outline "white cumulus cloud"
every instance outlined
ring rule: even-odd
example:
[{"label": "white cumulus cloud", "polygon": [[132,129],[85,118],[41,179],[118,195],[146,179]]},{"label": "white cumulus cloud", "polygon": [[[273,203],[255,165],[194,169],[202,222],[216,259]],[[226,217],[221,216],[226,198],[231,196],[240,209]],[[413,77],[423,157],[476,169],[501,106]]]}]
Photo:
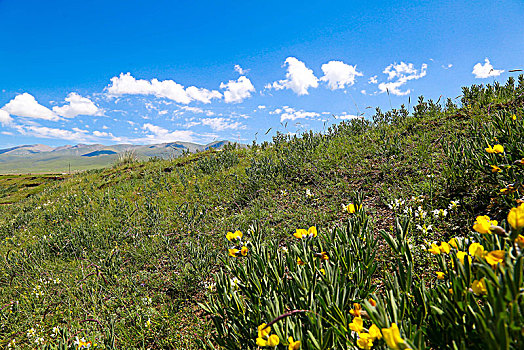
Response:
[{"label": "white cumulus cloud", "polygon": [[53,112],[60,116],[68,118],[73,118],[79,115],[94,116],[99,116],[103,115],[102,110],[97,107],[89,98],[83,97],[76,93],[72,92],[64,100],[69,103],[60,107],[57,106],[53,107]]},{"label": "white cumulus cloud", "polygon": [[46,107],[42,105],[40,105],[32,95],[28,93],[24,93],[19,95],[18,95],[4,106],[2,109],[7,112],[11,115],[35,119],[42,119],[46,120],[57,121],[61,118],[52,111]]},{"label": "white cumulus cloud", "polygon": [[416,69],[412,63],[406,63],[402,62],[399,64],[395,63],[390,65],[386,67],[383,73],[388,75],[388,79],[391,82],[383,82],[378,85],[380,92],[384,92],[388,91],[394,95],[401,96],[409,94],[411,91],[410,89],[403,91],[401,89],[408,81],[412,80],[416,80],[421,78],[425,76],[427,72],[427,64],[422,64],[420,71]]},{"label": "white cumulus cloud", "polygon": [[322,65],[321,68],[325,75],[319,80],[326,82],[331,90],[342,89],[346,86],[350,86],[354,84],[356,76],[362,76],[363,74],[357,71],[356,66],[349,65],[341,61],[331,61]]},{"label": "white cumulus cloud", "polygon": [[192,86],[186,88],[172,80],[167,80],[159,81],[157,78],[150,81],[141,79],[136,79],[129,73],[121,73],[119,77],[115,77],[111,78],[111,83],[106,89],[109,95],[117,96],[129,94],[130,95],[153,95],[160,98],[166,98],[174,101],[178,103],[187,104],[194,100],[209,104],[213,98],[221,98],[222,94],[215,90],[209,90]]},{"label": "white cumulus cloud", "polygon": [[480,63],[475,64],[472,72],[475,76],[475,78],[485,78],[497,76],[498,76],[505,71],[504,70],[494,69],[488,58],[485,58],[484,64]]},{"label": "white cumulus cloud", "polygon": [[318,78],[316,77],[311,69],[307,68],[303,62],[294,57],[288,57],[285,61],[284,65],[287,65],[286,79],[274,82],[265,86],[269,89],[272,88],[277,90],[290,89],[298,95],[307,95],[309,88],[318,88]]},{"label": "white cumulus cloud", "polygon": [[244,76],[240,76],[236,81],[230,80],[227,84],[222,82],[220,85],[220,89],[226,89],[223,94],[224,94],[224,101],[227,103],[236,103],[241,102],[245,99],[251,97],[251,93],[256,91],[250,80]]},{"label": "white cumulus cloud", "polygon": [[0,109],[0,124],[3,126],[7,126],[12,124],[13,123],[13,119],[12,118],[8,112]]}]

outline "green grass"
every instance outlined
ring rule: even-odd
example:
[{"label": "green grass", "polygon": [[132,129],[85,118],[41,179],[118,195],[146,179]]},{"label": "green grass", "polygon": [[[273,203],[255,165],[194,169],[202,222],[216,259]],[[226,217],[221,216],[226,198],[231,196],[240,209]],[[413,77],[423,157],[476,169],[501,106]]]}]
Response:
[{"label": "green grass", "polygon": [[[285,242],[296,229],[315,225],[322,233],[347,220],[349,214],[342,212],[342,205],[353,201],[355,192],[362,193],[362,203],[372,218],[375,229],[389,230],[394,224],[394,214],[387,205],[395,199],[422,195],[431,210],[446,207],[451,200],[461,199],[460,214],[447,219],[434,231],[414,236],[414,244],[447,238],[471,226],[471,218],[488,210],[501,219],[510,203],[487,207],[493,190],[475,170],[459,176],[450,159],[449,145],[468,140],[479,123],[495,110],[516,110],[522,116],[522,84],[519,88],[500,89],[495,93],[475,88],[464,90],[463,108],[448,101],[444,107],[434,102],[420,100],[413,112],[402,109],[376,113],[373,120],[357,120],[332,126],[323,134],[309,132],[295,138],[278,133],[271,142],[240,150],[230,146],[221,151],[208,151],[172,160],[142,161],[74,174],[60,182],[47,175],[0,177],[3,203],[13,203],[0,208],[0,300],[1,310],[0,345],[4,346],[14,338],[21,348],[35,346],[35,337],[42,337],[48,346],[59,344],[59,338],[70,345],[76,336],[90,340],[105,348],[167,348],[196,349],[216,331],[197,302],[205,301],[216,272],[224,267],[221,259],[227,252],[224,233],[238,229],[244,231],[254,224],[264,237],[271,237]],[[379,290],[391,268],[388,259],[393,255],[377,233],[377,269],[372,278]],[[421,256],[416,269],[423,276],[431,262]],[[52,337],[53,327],[59,327],[60,335]],[[26,334],[33,328],[36,336]],[[306,189],[314,195],[306,197]]]},{"label": "green grass", "polygon": [[18,175],[0,175],[0,204],[10,204],[19,202],[24,199],[34,195],[40,192],[51,184],[62,181],[70,176],[69,175],[59,174],[28,174],[26,175],[20,174]]}]

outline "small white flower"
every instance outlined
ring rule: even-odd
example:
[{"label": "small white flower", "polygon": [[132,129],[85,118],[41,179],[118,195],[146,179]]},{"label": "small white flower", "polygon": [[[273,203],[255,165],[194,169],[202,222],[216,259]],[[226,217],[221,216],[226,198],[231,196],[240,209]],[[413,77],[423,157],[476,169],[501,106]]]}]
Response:
[{"label": "small white flower", "polygon": [[451,201],[448,207],[449,210],[455,210],[459,205],[459,200],[455,200],[457,201]]},{"label": "small white flower", "polygon": [[36,335],[36,330],[33,328],[29,329],[26,333],[28,338],[30,338]]},{"label": "small white flower", "polygon": [[311,191],[309,190],[311,189],[306,189],[306,193],[305,191],[307,197],[309,198],[313,197],[313,195]]}]

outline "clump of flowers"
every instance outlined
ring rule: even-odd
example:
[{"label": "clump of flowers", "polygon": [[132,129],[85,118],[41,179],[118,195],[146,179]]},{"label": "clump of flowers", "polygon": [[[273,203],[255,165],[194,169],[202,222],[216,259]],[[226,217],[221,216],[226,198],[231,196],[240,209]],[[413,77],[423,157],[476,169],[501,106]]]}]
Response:
[{"label": "clump of flowers", "polygon": [[497,144],[492,147],[489,144],[487,148],[485,148],[485,149],[487,153],[494,154],[504,153],[504,148],[502,145],[498,144]]},{"label": "clump of flowers", "polygon": [[298,239],[303,239],[317,237],[318,233],[316,228],[315,226],[311,226],[308,230],[302,229],[296,229],[296,232],[292,235]]},{"label": "clump of flowers", "polygon": [[246,245],[242,240],[243,236],[242,232],[237,230],[238,231],[232,232],[228,232],[226,235],[226,239],[230,242],[234,243],[236,245],[228,249],[229,256],[233,257],[246,256],[249,250]]},{"label": "clump of flowers", "polygon": [[270,335],[271,327],[264,323],[259,326],[258,327],[258,335],[256,339],[256,344],[261,347],[275,347],[278,345],[280,341],[279,337],[275,334]]}]

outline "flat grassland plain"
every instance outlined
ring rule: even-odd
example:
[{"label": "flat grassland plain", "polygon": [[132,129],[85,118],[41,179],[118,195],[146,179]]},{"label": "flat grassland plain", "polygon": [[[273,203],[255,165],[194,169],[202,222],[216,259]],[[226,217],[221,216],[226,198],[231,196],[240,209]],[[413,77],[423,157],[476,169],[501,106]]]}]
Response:
[{"label": "flat grassland plain", "polygon": [[506,83],[465,88],[459,105],[448,101],[426,101],[421,97],[412,110],[377,111],[371,120],[358,119],[332,126],[324,133],[308,132],[296,137],[278,133],[271,142],[239,149],[231,145],[170,160],[132,161],[69,175],[1,176],[2,204],[0,208],[0,347],[57,349],[98,348],[198,349],[202,348],[249,349],[264,347],[283,349],[411,348],[516,349],[523,344],[524,316],[523,278],[524,220],[524,76]]}]

